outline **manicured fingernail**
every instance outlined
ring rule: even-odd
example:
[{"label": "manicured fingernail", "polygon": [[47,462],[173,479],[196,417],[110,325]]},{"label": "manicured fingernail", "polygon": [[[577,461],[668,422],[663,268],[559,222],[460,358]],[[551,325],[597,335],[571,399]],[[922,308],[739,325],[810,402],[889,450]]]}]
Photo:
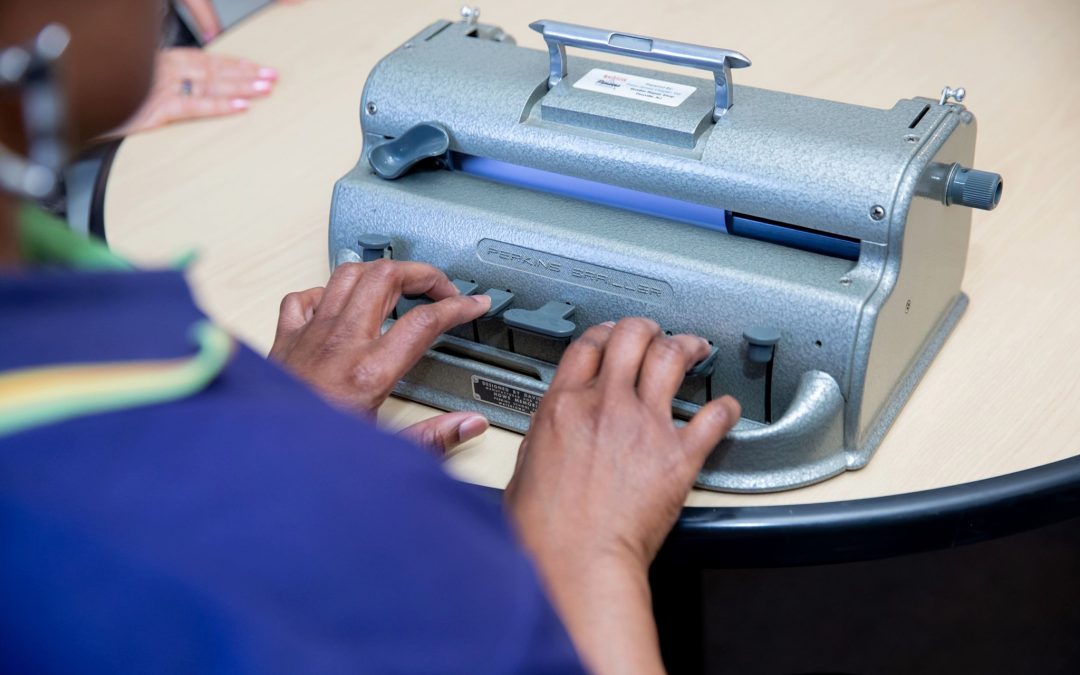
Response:
[{"label": "manicured fingernail", "polygon": [[269,67],[263,67],[258,70],[258,76],[261,78],[271,80],[276,80],[279,75],[277,70],[273,68]]},{"label": "manicured fingernail", "polygon": [[471,417],[461,423],[458,429],[458,435],[461,442],[464,442],[476,438],[486,431],[488,427],[488,421],[483,417],[482,416]]},{"label": "manicured fingernail", "polygon": [[230,101],[230,106],[235,110],[247,110],[250,106],[250,102],[246,99],[241,98],[237,98]]},{"label": "manicured fingernail", "polygon": [[612,321],[605,321],[600,324],[600,325],[613,328],[616,324]]},{"label": "manicured fingernail", "polygon": [[252,86],[254,91],[258,93],[264,93],[268,92],[272,89],[273,83],[268,80],[256,80]]}]

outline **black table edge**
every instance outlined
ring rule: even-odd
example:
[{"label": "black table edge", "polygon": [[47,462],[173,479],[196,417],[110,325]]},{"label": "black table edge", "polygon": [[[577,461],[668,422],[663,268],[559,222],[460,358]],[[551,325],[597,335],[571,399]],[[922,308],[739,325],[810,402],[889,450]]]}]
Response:
[{"label": "black table edge", "polygon": [[[851,562],[945,549],[1007,536],[1080,516],[1080,455],[1001,476],[931,490],[856,500],[772,506],[686,507],[658,557],[658,564],[705,569],[794,566]],[[496,499],[502,494],[497,488],[480,488]]]},{"label": "black table edge", "polygon": [[107,142],[94,149],[94,153],[100,156],[102,164],[96,177],[92,192],[88,227],[90,233],[103,241],[107,241],[105,223],[105,199],[108,182],[113,162],[123,140],[122,138]]},{"label": "black table edge", "polygon": [[1080,515],[1080,455],[1001,476],[941,488],[874,498],[812,504],[754,507],[685,508],[665,547],[664,555],[671,560],[693,560],[695,566],[720,568],[804,565],[849,562],[936,550],[981,542],[1067,520]]}]

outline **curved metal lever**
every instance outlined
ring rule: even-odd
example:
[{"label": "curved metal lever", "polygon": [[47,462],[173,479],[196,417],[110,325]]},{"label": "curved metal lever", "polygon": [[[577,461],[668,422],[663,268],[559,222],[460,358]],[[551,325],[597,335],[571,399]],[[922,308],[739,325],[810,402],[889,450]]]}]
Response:
[{"label": "curved metal lever", "polygon": [[743,492],[761,492],[800,487],[842,472],[847,468],[843,439],[843,413],[845,401],[838,385],[831,375],[821,371],[808,371],[802,375],[793,400],[782,417],[769,425],[752,424],[730,431],[706,461],[698,477],[698,485],[704,488]]},{"label": "curved metal lever", "polygon": [[710,70],[714,75],[716,87],[713,121],[718,121],[732,105],[732,95],[731,68],[741,68],[750,66],[752,61],[737,51],[689,44],[547,20],[540,20],[530,24],[530,28],[540,33],[547,43],[550,58],[549,89],[558,84],[567,73],[565,46],[573,47],[628,56],[675,65]]}]

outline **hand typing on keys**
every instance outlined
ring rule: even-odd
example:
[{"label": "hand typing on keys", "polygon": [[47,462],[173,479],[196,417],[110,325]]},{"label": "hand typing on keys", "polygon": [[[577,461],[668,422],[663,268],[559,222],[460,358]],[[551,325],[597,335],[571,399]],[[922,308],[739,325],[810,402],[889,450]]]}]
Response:
[{"label": "hand typing on keys", "polygon": [[740,417],[740,405],[728,395],[707,403],[684,428],[676,428],[671,413],[672,400],[687,371],[711,353],[705,339],[686,335],[665,336],[656,323],[646,319],[630,318],[592,327],[567,349],[550,389],[542,401],[519,451],[517,470],[506,492],[506,501],[526,548],[531,552],[586,665],[600,674],[663,672],[646,574],[648,567],[673,524],[707,455]]},{"label": "hand typing on keys", "polygon": [[[482,316],[491,305],[488,295],[463,296],[443,272],[423,263],[386,260],[363,263],[348,263],[337,266],[325,288],[319,287],[287,295],[282,301],[276,337],[269,356],[299,376],[335,405],[366,416],[373,416],[405,373],[412,368],[442,332]],[[486,431],[488,421],[478,413],[458,412],[441,415],[409,427],[403,433],[424,445],[445,451]],[[424,294],[435,302],[418,306],[403,314],[384,336],[381,327],[402,294]]]},{"label": "hand typing on keys", "polygon": [[[519,451],[517,467],[505,495],[507,509],[586,665],[600,674],[663,672],[646,573],[682,506],[707,455],[739,419],[740,405],[728,395],[706,403],[686,426],[676,427],[671,414],[672,400],[686,374],[713,351],[705,339],[687,335],[667,336],[651,319],[631,318],[591,327],[567,349]],[[306,380],[334,404],[370,416],[443,331],[483,316],[491,302],[486,295],[463,296],[445,274],[424,263],[384,260],[339,265],[326,286],[287,295],[282,303],[277,335],[270,356]],[[476,413],[459,412],[438,416],[404,432],[428,445],[447,449],[484,431],[488,422]],[[434,302],[419,305],[402,315],[384,335],[380,328],[403,294],[425,294]]]}]

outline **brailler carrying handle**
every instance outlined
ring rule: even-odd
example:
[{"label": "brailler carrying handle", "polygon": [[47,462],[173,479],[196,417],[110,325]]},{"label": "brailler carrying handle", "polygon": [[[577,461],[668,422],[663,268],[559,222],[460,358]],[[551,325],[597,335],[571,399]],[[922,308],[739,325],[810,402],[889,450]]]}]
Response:
[{"label": "brailler carrying handle", "polygon": [[565,50],[567,46],[628,56],[675,65],[710,70],[714,75],[716,87],[713,121],[718,121],[732,105],[732,92],[731,69],[751,66],[751,61],[739,52],[593,28],[548,20],[540,20],[530,24],[530,28],[540,33],[547,43],[550,59],[549,90],[558,84],[567,74]]}]

